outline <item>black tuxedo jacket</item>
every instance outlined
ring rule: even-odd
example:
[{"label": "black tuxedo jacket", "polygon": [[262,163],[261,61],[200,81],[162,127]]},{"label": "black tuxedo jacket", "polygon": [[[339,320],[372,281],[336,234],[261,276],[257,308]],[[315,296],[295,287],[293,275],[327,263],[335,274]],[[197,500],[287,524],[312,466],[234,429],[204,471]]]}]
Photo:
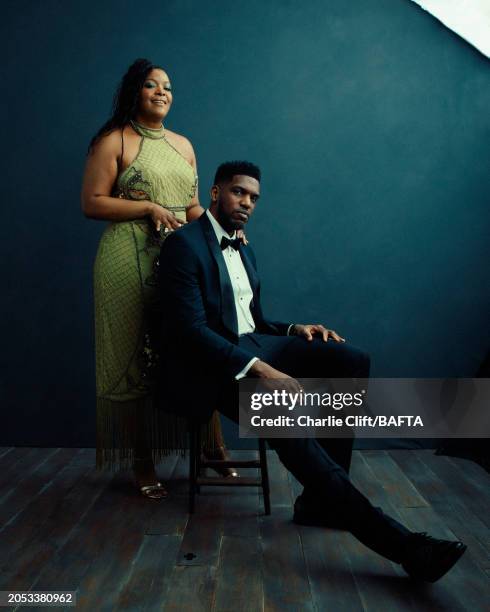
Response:
[{"label": "black tuxedo jacket", "polygon": [[[232,285],[216,234],[205,213],[200,218],[171,234],[164,242],[161,250],[159,270],[160,334],[160,369],[158,398],[163,409],[201,417],[206,420],[218,406],[224,389],[229,389],[236,376],[255,355],[238,346],[238,325]],[[260,283],[256,270],[255,256],[249,246],[240,245],[240,254],[253,291],[251,310],[258,334],[287,335],[288,323],[268,321],[263,314],[260,302]]]}]

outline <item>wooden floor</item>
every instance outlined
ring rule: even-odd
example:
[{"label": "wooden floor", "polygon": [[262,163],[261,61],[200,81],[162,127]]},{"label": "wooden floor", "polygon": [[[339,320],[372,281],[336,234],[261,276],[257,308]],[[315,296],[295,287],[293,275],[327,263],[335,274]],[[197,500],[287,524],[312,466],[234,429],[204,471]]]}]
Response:
[{"label": "wooden floor", "polygon": [[[292,503],[300,488],[278,462],[274,453],[269,453],[272,516],[262,516],[262,501],[256,489],[207,488],[198,498],[196,513],[191,519],[186,513],[187,467],[184,459],[170,458],[158,468],[172,495],[162,502],[149,501],[136,494],[129,474],[96,473],[93,449],[0,449],[0,590],[78,590],[78,610],[167,610],[184,611],[213,610],[341,611],[470,610],[489,610],[490,546],[490,476],[470,461],[434,456],[431,451],[355,451],[351,476],[359,488],[375,503],[416,531],[429,531],[433,536],[462,539],[469,549],[453,570],[436,585],[418,585],[407,579],[400,567],[367,550],[348,533],[292,524]],[[237,456],[248,457],[252,451],[236,451]]]}]

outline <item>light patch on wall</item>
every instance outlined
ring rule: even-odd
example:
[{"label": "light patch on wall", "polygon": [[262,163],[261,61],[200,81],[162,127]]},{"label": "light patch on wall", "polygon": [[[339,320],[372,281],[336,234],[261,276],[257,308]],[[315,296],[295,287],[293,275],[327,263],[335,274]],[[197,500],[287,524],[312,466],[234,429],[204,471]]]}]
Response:
[{"label": "light patch on wall", "polygon": [[446,26],[455,32],[475,47],[488,58],[490,58],[490,0],[411,0],[433,15]]}]

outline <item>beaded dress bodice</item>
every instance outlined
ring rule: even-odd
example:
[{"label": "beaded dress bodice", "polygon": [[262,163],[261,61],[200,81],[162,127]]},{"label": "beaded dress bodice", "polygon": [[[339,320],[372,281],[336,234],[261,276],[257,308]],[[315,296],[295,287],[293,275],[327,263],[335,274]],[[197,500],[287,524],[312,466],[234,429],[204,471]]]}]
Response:
[{"label": "beaded dress bodice", "polygon": [[187,160],[175,148],[166,138],[164,127],[153,129],[132,121],[131,126],[142,137],[137,155],[127,168],[121,172],[116,181],[115,195],[126,199],[137,200],[147,200],[161,205],[175,213],[179,219],[185,220],[185,211],[196,192],[197,180],[194,170]]}]

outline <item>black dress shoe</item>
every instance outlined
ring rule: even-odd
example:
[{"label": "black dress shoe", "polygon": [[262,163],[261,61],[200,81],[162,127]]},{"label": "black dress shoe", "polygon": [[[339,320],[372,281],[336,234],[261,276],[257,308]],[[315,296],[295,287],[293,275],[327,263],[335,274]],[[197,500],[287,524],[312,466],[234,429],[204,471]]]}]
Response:
[{"label": "black dress shoe", "polygon": [[324,510],[314,509],[306,504],[300,496],[295,500],[294,509],[293,522],[300,525],[323,527],[340,530],[348,530],[347,522],[344,517],[343,517],[338,514],[329,513]]},{"label": "black dress shoe", "polygon": [[464,553],[467,547],[462,542],[437,539],[427,535],[424,531],[424,533],[416,533],[409,536],[408,551],[402,563],[402,567],[413,579],[430,582],[435,582],[450,570]]}]

